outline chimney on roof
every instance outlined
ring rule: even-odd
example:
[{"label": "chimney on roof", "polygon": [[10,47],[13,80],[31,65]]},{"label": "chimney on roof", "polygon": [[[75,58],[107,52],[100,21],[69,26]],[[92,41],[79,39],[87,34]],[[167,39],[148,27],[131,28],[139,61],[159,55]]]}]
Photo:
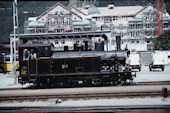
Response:
[{"label": "chimney on roof", "polygon": [[85,7],[84,5],[84,9],[89,9],[90,5],[86,5]]},{"label": "chimney on roof", "polygon": [[108,9],[114,9],[114,5],[112,4],[110,4],[106,7],[108,7]]}]

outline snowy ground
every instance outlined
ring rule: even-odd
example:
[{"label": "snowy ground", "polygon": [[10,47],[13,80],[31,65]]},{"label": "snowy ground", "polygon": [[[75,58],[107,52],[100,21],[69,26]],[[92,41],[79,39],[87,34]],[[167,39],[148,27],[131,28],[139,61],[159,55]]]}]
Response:
[{"label": "snowy ground", "polygon": [[0,74],[0,89],[7,88],[17,88],[24,87],[22,88],[29,86],[29,84],[23,85],[22,87],[22,85],[18,83],[17,78],[18,74],[19,75],[18,71],[16,75],[14,75],[10,73],[5,74],[1,73]]},{"label": "snowy ground", "polygon": [[141,71],[136,73],[136,78],[134,78],[134,82],[143,82],[158,81],[170,81],[170,65],[166,65],[165,68],[165,70],[163,71],[160,69],[154,69],[153,71],[149,71],[149,66],[142,66]]},{"label": "snowy ground", "polygon": [[[136,73],[136,78],[134,78],[134,82],[142,82],[157,81],[170,81],[170,65],[166,65],[165,68],[164,72],[163,70],[162,72],[161,69],[155,69],[155,70],[150,72],[149,69],[149,67],[147,66],[142,66],[142,67],[141,71]],[[17,77],[14,77],[17,75],[13,75],[9,73],[10,74],[4,74],[0,73],[0,89],[7,88],[13,88],[24,87],[28,87],[29,85],[30,84],[23,85],[23,86],[17,82]],[[19,75],[19,73],[16,74]]]},{"label": "snowy ground", "polygon": [[0,103],[0,107],[7,106],[39,106],[68,106],[72,107],[87,106],[118,106],[135,105],[145,105],[143,106],[150,105],[170,105],[170,98],[168,98],[165,100],[164,100],[160,97],[154,98],[148,97],[144,97],[146,98],[120,98],[104,99],[98,99],[82,100],[71,100],[63,101],[60,103],[56,103],[57,99],[50,99],[46,101],[39,100],[31,101],[22,101],[24,102],[18,101],[20,102],[15,101],[11,102],[12,101],[4,102]]}]

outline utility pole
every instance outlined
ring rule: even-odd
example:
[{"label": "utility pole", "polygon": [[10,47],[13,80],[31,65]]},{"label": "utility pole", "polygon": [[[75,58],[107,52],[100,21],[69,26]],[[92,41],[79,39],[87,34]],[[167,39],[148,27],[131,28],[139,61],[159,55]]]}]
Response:
[{"label": "utility pole", "polygon": [[11,58],[11,62],[12,68],[11,66],[12,70],[11,68],[12,71],[12,74],[16,74],[16,64],[17,66],[16,61],[17,52],[16,43],[19,42],[19,30],[18,15],[17,4],[17,0],[14,0],[13,3],[13,27],[14,33],[12,37],[10,39],[10,46]]}]

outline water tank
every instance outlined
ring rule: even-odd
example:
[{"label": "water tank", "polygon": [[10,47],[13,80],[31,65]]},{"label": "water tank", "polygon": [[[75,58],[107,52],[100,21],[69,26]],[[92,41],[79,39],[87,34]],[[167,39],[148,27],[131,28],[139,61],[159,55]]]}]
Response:
[{"label": "water tank", "polygon": [[96,42],[95,45],[95,50],[98,51],[104,51],[104,41],[98,41],[100,42]]}]

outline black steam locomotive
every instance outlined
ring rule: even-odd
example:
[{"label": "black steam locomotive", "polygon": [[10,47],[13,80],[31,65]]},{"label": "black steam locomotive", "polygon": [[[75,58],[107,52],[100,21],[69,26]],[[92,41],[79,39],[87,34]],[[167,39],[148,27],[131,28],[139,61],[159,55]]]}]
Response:
[{"label": "black steam locomotive", "polygon": [[[54,45],[50,43],[46,44],[42,43],[28,44],[21,44],[19,47],[19,56],[20,74],[18,78],[19,82],[22,84],[28,83],[32,83],[38,86],[46,87],[47,86],[53,87],[54,86],[63,86],[70,87],[83,85],[87,86],[100,85],[118,85],[127,83],[132,81],[135,74],[133,75],[131,70],[130,70],[126,64],[126,59],[129,53],[127,50],[120,50],[120,49],[113,51],[104,51],[104,42],[100,41],[102,42],[96,42],[95,45],[95,50],[89,50],[87,46],[89,45],[85,44],[85,47],[81,45],[75,44],[74,46],[74,50],[70,51],[69,51],[67,45],[66,48],[65,46],[63,51],[54,51],[53,46]],[[33,49],[37,55],[37,59],[31,60],[23,61],[23,53],[24,49],[30,50]]]}]

